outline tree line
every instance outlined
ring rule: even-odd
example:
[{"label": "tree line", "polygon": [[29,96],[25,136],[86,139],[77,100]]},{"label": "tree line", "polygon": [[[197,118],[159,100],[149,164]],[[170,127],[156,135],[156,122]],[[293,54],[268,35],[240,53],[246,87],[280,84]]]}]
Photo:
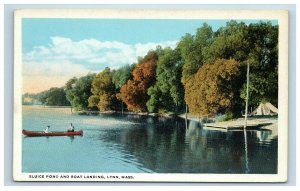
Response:
[{"label": "tree line", "polygon": [[133,112],[179,113],[187,110],[193,114],[202,115],[229,114],[234,116],[240,115],[245,105],[246,85],[246,64],[250,64],[249,106],[255,107],[261,102],[269,101],[276,106],[278,101],[278,26],[266,21],[247,25],[243,22],[231,21],[214,32],[208,24],[203,24],[194,35],[187,33],[180,40],[174,49],[157,46],[155,50],[151,50],[143,57],[138,58],[138,62],[113,70],[107,67],[98,74],[89,74],[79,78],[73,77],[61,88],[50,88],[39,100],[44,104],[48,105],[55,104],[70,105],[77,111],[89,109],[104,111],[126,109]]}]

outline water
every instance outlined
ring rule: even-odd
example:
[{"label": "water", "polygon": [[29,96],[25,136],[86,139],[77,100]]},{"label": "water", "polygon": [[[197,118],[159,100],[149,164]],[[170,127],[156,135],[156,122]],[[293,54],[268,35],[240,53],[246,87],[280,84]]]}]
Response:
[{"label": "water", "polygon": [[72,122],[77,130],[83,129],[83,136],[67,137],[22,137],[22,172],[116,172],[139,173],[255,173],[272,174],[277,173],[277,133],[269,130],[246,132],[247,144],[245,145],[244,131],[234,131],[226,132],[203,129],[197,122],[189,121],[187,128],[184,120],[178,119],[168,119],[144,116],[126,115],[111,115],[89,116],[71,114],[70,108],[49,108],[33,106],[23,106],[23,129],[30,130],[43,130],[49,124],[51,131],[65,131]]}]

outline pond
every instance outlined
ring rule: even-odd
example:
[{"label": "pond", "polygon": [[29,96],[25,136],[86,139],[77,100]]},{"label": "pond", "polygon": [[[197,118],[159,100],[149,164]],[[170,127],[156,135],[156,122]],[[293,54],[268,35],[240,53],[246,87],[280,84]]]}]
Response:
[{"label": "pond", "polygon": [[70,108],[53,108],[38,106],[23,106],[22,129],[42,131],[50,124],[50,131],[64,131],[69,128],[71,121],[74,125],[76,130],[83,129],[83,136],[65,137],[28,137],[22,136],[22,172],[83,172],[154,173],[252,173],[277,174],[278,138],[277,133],[270,130],[246,130],[246,145],[244,131],[224,131],[205,129],[197,122],[191,120],[186,123],[184,119],[133,115],[110,114],[92,115],[80,115],[71,113]]}]

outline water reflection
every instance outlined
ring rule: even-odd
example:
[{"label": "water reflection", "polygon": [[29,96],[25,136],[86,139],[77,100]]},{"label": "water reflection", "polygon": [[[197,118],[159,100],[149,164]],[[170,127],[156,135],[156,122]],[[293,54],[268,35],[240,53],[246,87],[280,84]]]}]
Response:
[{"label": "water reflection", "polygon": [[[186,127],[186,121],[173,119],[146,117],[137,117],[136,120],[144,122],[122,131],[117,136],[111,137],[106,137],[106,141],[112,141],[121,145],[124,150],[137,158],[138,161],[145,167],[155,172],[168,173],[238,173],[277,173],[277,139],[270,139],[272,131],[231,131],[225,132],[214,130],[209,130],[203,129],[199,123],[194,121],[188,121],[188,127]],[[266,142],[272,144],[264,144]]]},{"label": "water reflection", "polygon": [[73,137],[75,136],[69,136],[69,138],[71,142],[72,144],[75,138]]},{"label": "water reflection", "polygon": [[[33,137],[23,136],[24,141],[26,139],[46,139],[46,140],[49,144],[52,138],[53,139],[58,138],[54,136],[55,137],[47,136],[37,137]],[[71,143],[73,143],[75,138],[75,136],[65,136],[67,137],[62,137],[65,138],[69,139]],[[77,137],[83,137],[81,136],[76,136]]]},{"label": "water reflection", "polygon": [[245,169],[246,167],[245,173],[249,173],[249,166],[248,151],[248,146],[247,135],[247,131],[245,127],[243,131],[244,131],[244,140],[245,154]]},{"label": "water reflection", "polygon": [[136,173],[143,172],[172,173],[277,173],[277,127],[271,130],[251,131],[227,131],[211,130],[203,128],[198,122],[164,118],[133,115],[115,115],[81,116],[73,114],[63,109],[56,108],[54,109],[25,107],[23,113],[22,128],[30,130],[40,130],[48,124],[53,125],[53,131],[64,131],[71,121],[76,124],[77,129],[83,129],[85,135],[73,137],[50,137],[24,138],[22,142],[22,172],[132,172]]}]

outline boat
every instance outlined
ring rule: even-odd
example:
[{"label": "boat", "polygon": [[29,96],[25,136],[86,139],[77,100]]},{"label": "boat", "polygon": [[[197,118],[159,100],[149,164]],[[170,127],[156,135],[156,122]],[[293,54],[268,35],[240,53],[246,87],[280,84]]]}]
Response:
[{"label": "boat", "polygon": [[83,130],[75,131],[63,131],[59,132],[57,131],[53,132],[49,132],[45,133],[44,131],[34,131],[22,130],[23,135],[30,137],[34,137],[47,136],[82,136],[83,134]]}]

